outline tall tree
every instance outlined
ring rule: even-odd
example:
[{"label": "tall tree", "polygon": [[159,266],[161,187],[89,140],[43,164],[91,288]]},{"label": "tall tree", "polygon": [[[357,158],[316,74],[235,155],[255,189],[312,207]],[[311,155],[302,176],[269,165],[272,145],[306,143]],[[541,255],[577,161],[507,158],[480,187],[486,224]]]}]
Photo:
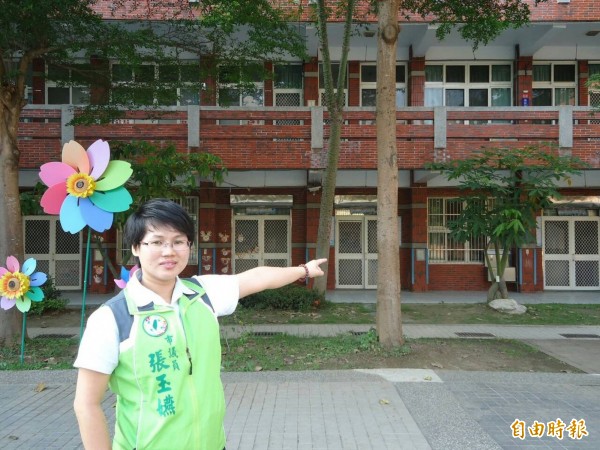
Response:
[{"label": "tall tree", "polygon": [[396,136],[396,97],[395,92],[397,41],[400,30],[397,18],[399,0],[380,1],[378,12],[379,33],[378,38],[377,63],[376,128],[377,138],[377,172],[378,176],[377,193],[377,239],[378,259],[376,325],[380,343],[385,347],[400,346],[403,342],[403,336],[401,331],[400,274],[398,223],[398,162]]},{"label": "tall tree", "polygon": [[[0,128],[0,163],[1,171],[0,196],[3,200],[0,209],[0,261],[5,261],[8,255],[15,255],[20,261],[24,256],[18,177],[20,154],[18,136],[19,118],[26,103],[25,88],[35,60],[40,59],[54,69],[45,74],[65,86],[82,83],[105,87],[92,94],[90,113],[101,111],[104,115],[95,115],[93,120],[109,120],[119,104],[130,106],[173,101],[173,88],[181,86],[181,78],[170,73],[163,79],[145,73],[141,63],[154,63],[166,67],[178,67],[175,72],[182,70],[182,55],[190,59],[210,55],[213,64],[201,67],[214,70],[221,64],[234,63],[243,66],[251,60],[274,59],[290,54],[304,54],[304,41],[284,14],[273,8],[268,0],[255,0],[251,2],[233,2],[229,0],[203,0],[192,3],[185,0],[162,1],[116,0],[110,4],[114,20],[105,20],[94,8],[102,6],[95,0],[0,0]],[[0,310],[0,345],[11,345],[20,334],[18,314],[14,308],[8,311]],[[135,72],[135,78],[111,92],[111,75],[107,64],[92,64],[91,60],[100,61],[117,60]],[[193,81],[198,91],[201,83],[200,65],[198,75]]]},{"label": "tall tree", "polygon": [[[328,110],[330,131],[327,143],[327,164],[324,170],[321,187],[322,187],[316,253],[316,258],[329,258],[330,235],[332,224],[332,218],[341,142],[341,132],[344,119],[344,109],[346,100],[345,91],[347,76],[347,67],[350,38],[352,33],[353,17],[357,0],[346,0],[337,5],[336,9],[328,8],[326,0],[317,0],[315,4],[317,28],[322,59],[324,86],[324,105]],[[344,19],[344,24],[341,53],[337,79],[333,80],[333,74],[328,31],[328,22],[331,16],[341,15]],[[316,278],[313,287],[321,293],[326,291],[327,281],[327,276]],[[322,266],[326,275],[328,272],[328,263]]]},{"label": "tall tree", "polygon": [[[475,237],[483,237],[486,243],[484,255],[490,277],[493,281],[488,291],[488,302],[497,298],[508,298],[508,292],[504,275],[510,251],[523,245],[534,241],[536,225],[536,216],[539,211],[551,205],[551,198],[560,198],[558,184],[562,181],[567,181],[585,165],[579,160],[572,157],[559,155],[558,149],[537,147],[515,148],[484,149],[466,159],[428,165],[433,170],[440,170],[450,180],[460,180],[460,188],[463,193],[460,198],[462,206],[457,217],[448,224],[452,238],[458,242],[465,242]],[[491,260],[488,253],[491,248],[495,257]]]},{"label": "tall tree", "polygon": [[474,48],[492,41],[503,31],[511,27],[516,28],[523,26],[529,19],[530,9],[527,0],[375,0],[378,13],[377,96],[376,105],[378,168],[378,260],[377,329],[380,341],[385,346],[397,346],[403,342],[401,318],[397,221],[397,159],[395,106],[392,101],[395,90],[395,66],[397,39],[399,35],[398,18],[417,14],[439,26],[436,31],[438,39],[442,39],[455,27],[464,39],[471,42]]}]

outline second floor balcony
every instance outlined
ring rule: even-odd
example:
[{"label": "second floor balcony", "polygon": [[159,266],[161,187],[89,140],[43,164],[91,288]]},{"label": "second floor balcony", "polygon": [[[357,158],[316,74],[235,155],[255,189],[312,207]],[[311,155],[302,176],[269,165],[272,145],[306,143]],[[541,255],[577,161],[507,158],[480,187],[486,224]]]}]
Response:
[{"label": "second floor balcony", "polygon": [[[20,169],[35,169],[50,159],[59,159],[63,142],[74,139],[86,145],[99,138],[110,141],[146,140],[156,143],[173,143],[180,152],[209,152],[221,157],[228,170],[264,169],[319,169],[325,167],[330,129],[327,110],[321,107],[263,107],[259,108],[196,106],[124,111],[123,117],[103,125],[70,125],[79,112],[73,106],[29,105],[23,112],[19,129],[19,145],[21,152]],[[588,107],[561,106],[557,107],[487,107],[483,108],[423,107],[405,107],[396,112],[396,126],[399,169],[418,169],[428,162],[464,158],[482,147],[519,147],[538,144],[558,147],[561,152],[578,157],[595,169],[600,169],[600,114]],[[345,109],[339,169],[375,169],[377,165],[376,110],[368,107],[349,107]]]}]

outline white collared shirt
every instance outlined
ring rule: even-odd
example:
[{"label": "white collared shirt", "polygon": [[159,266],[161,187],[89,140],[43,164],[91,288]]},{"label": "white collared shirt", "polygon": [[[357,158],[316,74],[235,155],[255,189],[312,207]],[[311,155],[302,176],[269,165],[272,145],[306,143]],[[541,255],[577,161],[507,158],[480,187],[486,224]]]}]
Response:
[{"label": "white collared shirt", "polygon": [[[85,331],[82,338],[74,367],[87,369],[110,375],[118,365],[119,349],[120,345],[118,328],[113,313],[109,307],[103,306],[92,313],[87,322]],[[234,312],[239,300],[239,289],[238,278],[234,275],[204,275],[194,277],[204,288],[211,302],[216,317],[227,315]],[[131,277],[127,285],[128,292],[138,306],[143,306],[151,303],[165,305],[177,311],[179,306],[179,299],[183,294],[194,293],[177,278],[170,304],[164,301],[159,295],[142,285],[139,279],[140,272],[136,271]]]}]

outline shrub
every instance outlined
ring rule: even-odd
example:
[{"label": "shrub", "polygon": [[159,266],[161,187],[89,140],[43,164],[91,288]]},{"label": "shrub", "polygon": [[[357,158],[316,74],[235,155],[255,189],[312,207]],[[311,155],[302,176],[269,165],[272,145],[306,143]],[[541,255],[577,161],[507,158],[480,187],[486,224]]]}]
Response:
[{"label": "shrub", "polygon": [[274,309],[300,311],[309,309],[312,305],[317,306],[323,302],[323,298],[317,291],[308,289],[301,286],[292,284],[281,288],[267,290],[245,297],[240,303],[241,307],[252,309]]},{"label": "shrub", "polygon": [[47,281],[40,287],[44,293],[44,299],[40,302],[32,302],[29,314],[37,315],[41,315],[47,312],[56,311],[61,311],[65,310],[69,300],[62,297],[62,293],[55,285],[52,277],[48,276]]}]

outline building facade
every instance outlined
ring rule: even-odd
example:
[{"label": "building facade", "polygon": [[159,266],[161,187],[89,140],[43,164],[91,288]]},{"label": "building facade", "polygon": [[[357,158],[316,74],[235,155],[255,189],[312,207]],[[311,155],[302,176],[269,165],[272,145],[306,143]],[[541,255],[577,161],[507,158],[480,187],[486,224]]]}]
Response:
[{"label": "building facade", "polygon": [[[588,163],[590,168],[562,187],[564,198],[551,209],[540,211],[536,242],[512,250],[507,278],[511,290],[600,290],[600,116],[592,112],[600,103],[600,91],[588,87],[588,77],[600,73],[600,10],[595,0],[551,0],[532,8],[531,25],[506,32],[488,45],[475,50],[455,33],[438,42],[435,27],[419,18],[400,19],[396,82],[400,254],[402,288],[417,291],[440,290],[484,290],[490,285],[484,262],[485,243],[476,237],[465,243],[452,241],[447,224],[462,208],[458,186],[439,174],[424,169],[425,163],[465,157],[482,147],[517,147],[548,142]],[[327,109],[323,107],[322,68],[315,26],[307,21],[300,24],[306,35],[310,61],[261,62],[273,77],[253,80],[254,88],[245,92],[225,77],[205,81],[212,95],[181,89],[159,119],[143,110],[127,112],[126,117],[108,126],[69,126],[74,107],[93,101],[95,86],[64,87],[46,82],[35,74],[53,69],[38,61],[30,80],[29,103],[23,113],[19,132],[21,155],[21,186],[26,190],[35,184],[40,164],[59,159],[62,143],[74,138],[85,146],[99,138],[111,141],[132,139],[174,144],[182,152],[208,151],[221,157],[228,171],[224,184],[217,186],[204,182],[196,194],[179,200],[199,225],[189,273],[236,273],[258,265],[293,265],[314,257],[319,211],[321,175],[326,164],[329,133]],[[375,289],[377,277],[377,168],[375,117],[377,22],[365,27],[360,27],[351,39],[346,90],[346,107],[335,202],[334,224],[330,237],[328,289]],[[82,238],[63,233],[54,217],[25,217],[25,254],[38,258],[62,289],[79,289],[83,281]],[[97,289],[112,289],[112,277],[96,250],[88,278]],[[123,251],[118,231],[103,234],[103,245],[118,265]],[[332,60],[340,61],[342,23],[332,22],[329,27]],[[125,82],[135,75],[118,61],[83,62],[109,64],[114,83]],[[162,67],[147,66],[149,76],[160,77]]]}]

